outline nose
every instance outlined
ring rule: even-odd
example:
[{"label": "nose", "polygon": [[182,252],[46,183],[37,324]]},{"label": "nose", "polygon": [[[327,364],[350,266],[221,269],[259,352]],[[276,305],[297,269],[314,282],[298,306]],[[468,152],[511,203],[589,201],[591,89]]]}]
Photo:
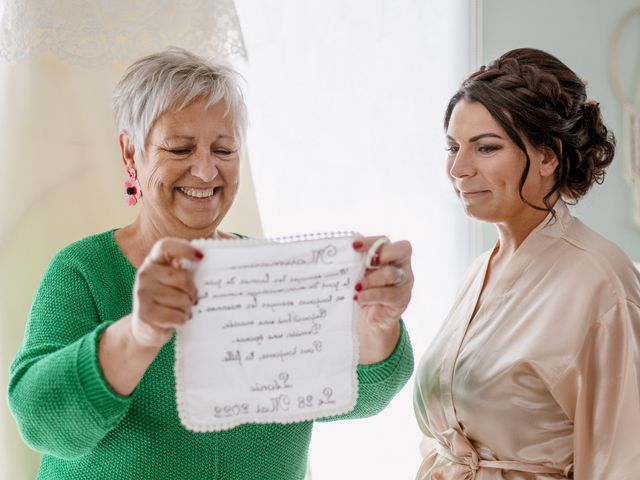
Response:
[{"label": "nose", "polygon": [[458,179],[475,175],[475,169],[471,155],[467,153],[464,149],[460,148],[456,154],[450,157],[448,171],[450,177]]},{"label": "nose", "polygon": [[193,157],[193,162],[190,169],[191,175],[200,179],[204,182],[211,182],[218,174],[217,161],[215,155],[207,151],[199,151]]}]

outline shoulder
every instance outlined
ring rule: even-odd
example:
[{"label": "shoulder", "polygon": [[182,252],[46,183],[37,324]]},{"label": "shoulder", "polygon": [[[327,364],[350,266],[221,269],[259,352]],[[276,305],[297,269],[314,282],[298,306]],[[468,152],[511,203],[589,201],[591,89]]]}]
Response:
[{"label": "shoulder", "polygon": [[590,228],[578,219],[574,218],[562,237],[565,244],[563,250],[564,256],[563,260],[572,266],[577,281],[586,288],[603,289],[611,296],[612,303],[625,302],[640,304],[640,273],[625,253],[615,244]]},{"label": "shoulder", "polygon": [[113,236],[113,230],[109,230],[104,232],[86,237],[71,244],[61,249],[54,257],[49,266],[48,271],[72,270],[77,271],[83,274],[87,272],[107,270],[119,260],[119,256],[118,249]]},{"label": "shoulder", "polygon": [[115,313],[119,305],[128,305],[135,276],[135,269],[121,251],[115,241],[112,230],[81,239],[63,248],[53,257],[42,278],[33,305],[43,304],[45,310],[49,304],[63,301],[67,308],[71,305],[86,303],[88,298],[92,299],[90,303],[98,308],[99,312],[107,318],[120,318],[122,312],[119,310]]},{"label": "shoulder", "polygon": [[58,309],[68,309],[77,307],[89,297],[96,297],[95,292],[104,292],[103,283],[99,280],[105,277],[104,272],[109,272],[114,264],[111,243],[115,246],[112,230],[81,239],[61,249],[53,258],[44,273],[37,291],[32,308],[32,315],[46,317],[46,312],[54,306]]},{"label": "shoulder", "polygon": [[57,258],[71,261],[77,259],[90,259],[96,256],[113,255],[113,249],[115,241],[113,236],[114,230],[110,230],[96,234],[91,235],[76,241],[66,246],[59,251],[55,257]]}]

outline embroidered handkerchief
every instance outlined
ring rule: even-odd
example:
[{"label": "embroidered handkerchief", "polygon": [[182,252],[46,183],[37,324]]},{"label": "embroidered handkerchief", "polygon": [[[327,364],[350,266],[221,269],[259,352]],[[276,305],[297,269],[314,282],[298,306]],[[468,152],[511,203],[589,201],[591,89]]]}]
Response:
[{"label": "embroidered handkerchief", "polygon": [[177,331],[175,365],[177,407],[181,422],[188,430],[204,432],[225,430],[244,423],[289,423],[342,414],[352,410],[357,400],[357,347],[356,324],[357,304],[353,301],[355,283],[364,270],[363,255],[352,248],[353,236],[349,234],[315,235],[276,240],[197,240],[192,243],[205,253],[203,261],[191,265],[199,294],[198,304],[193,308],[193,318]]}]

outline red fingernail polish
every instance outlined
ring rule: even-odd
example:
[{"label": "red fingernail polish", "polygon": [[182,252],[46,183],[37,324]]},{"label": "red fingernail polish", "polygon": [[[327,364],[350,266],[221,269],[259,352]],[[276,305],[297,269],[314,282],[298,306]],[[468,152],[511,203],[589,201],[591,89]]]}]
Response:
[{"label": "red fingernail polish", "polygon": [[362,248],[363,244],[363,242],[358,240],[353,242],[352,245],[355,250]]},{"label": "red fingernail polish", "polygon": [[199,259],[203,259],[204,255],[204,253],[199,250],[195,250],[195,256]]},{"label": "red fingernail polish", "polygon": [[371,265],[374,266],[378,266],[380,263],[380,256],[381,255],[377,254],[372,258],[371,263]]},{"label": "red fingernail polish", "polygon": [[361,283],[357,283],[355,286],[355,290],[358,292],[362,290],[362,288],[363,288]]},{"label": "red fingernail polish", "polygon": [[199,301],[198,297],[197,299],[196,297],[195,304],[196,305],[198,305]]},{"label": "red fingernail polish", "polygon": [[354,301],[357,301],[358,300],[358,296],[356,295],[354,295],[353,298]]}]

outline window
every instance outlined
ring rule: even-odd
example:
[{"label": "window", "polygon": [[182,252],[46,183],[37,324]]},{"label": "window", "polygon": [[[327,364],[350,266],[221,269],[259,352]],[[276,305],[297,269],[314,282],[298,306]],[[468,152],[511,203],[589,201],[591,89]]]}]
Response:
[{"label": "window", "polygon": [[[316,231],[357,230],[364,234],[384,234],[393,239],[411,239],[414,249],[415,289],[413,299],[405,317],[418,361],[446,314],[465,268],[478,253],[476,228],[467,221],[446,177],[442,119],[446,103],[464,76],[474,67],[475,1],[366,0],[301,2],[294,0],[255,2],[236,0],[249,60],[245,68],[251,124],[248,143],[257,199],[265,235],[270,236]],[[317,423],[310,453],[313,480],[413,478],[420,462],[418,449],[421,436],[413,416],[411,381],[383,413],[365,421]]]}]

